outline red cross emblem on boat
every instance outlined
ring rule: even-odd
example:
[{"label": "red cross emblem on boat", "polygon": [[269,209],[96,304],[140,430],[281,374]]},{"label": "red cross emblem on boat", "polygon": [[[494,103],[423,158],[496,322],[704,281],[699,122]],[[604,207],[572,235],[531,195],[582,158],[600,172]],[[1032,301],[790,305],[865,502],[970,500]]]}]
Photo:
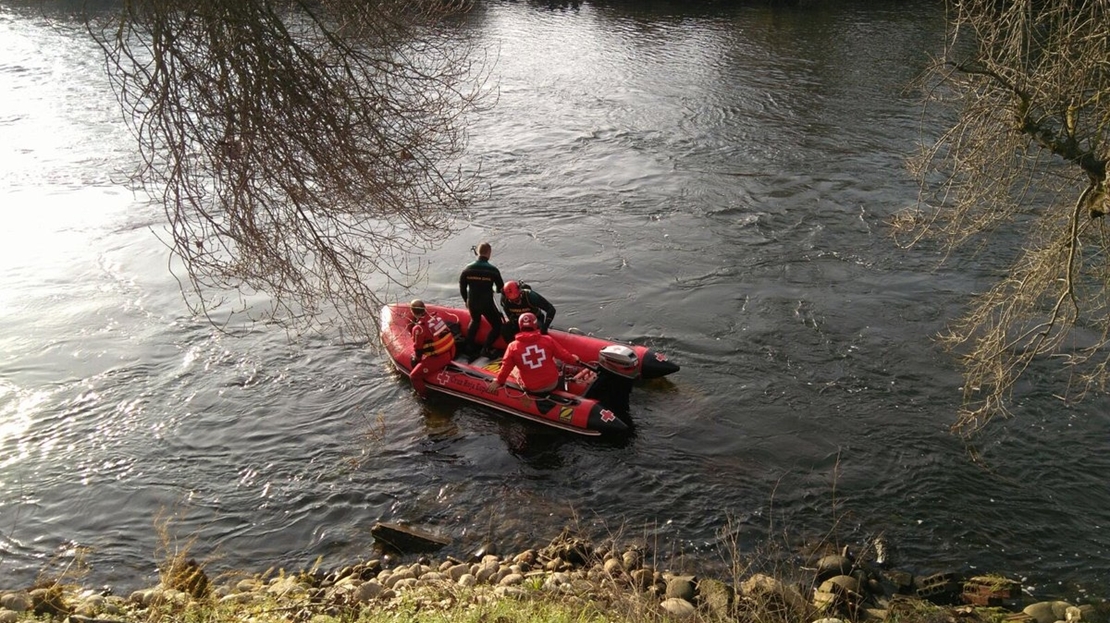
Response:
[{"label": "red cross emblem on boat", "polygon": [[607,423],[611,422],[616,419],[615,413],[607,409],[603,409],[600,413],[601,420]]},{"label": "red cross emblem on boat", "polygon": [[439,384],[444,385],[448,384],[451,378],[450,373],[445,370],[441,370],[437,375],[436,379]]},{"label": "red cross emblem on boat", "polygon": [[537,345],[532,344],[525,349],[521,357],[522,361],[531,369],[538,369],[543,365],[547,358],[547,353]]}]

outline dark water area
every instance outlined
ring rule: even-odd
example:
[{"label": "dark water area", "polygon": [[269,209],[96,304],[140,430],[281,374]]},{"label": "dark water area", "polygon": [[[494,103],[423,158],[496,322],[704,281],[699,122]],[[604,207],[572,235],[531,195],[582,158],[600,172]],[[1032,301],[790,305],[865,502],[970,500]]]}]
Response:
[{"label": "dark water area", "polygon": [[413,296],[457,304],[457,275],[475,243],[489,239],[504,276],[525,279],[560,308],[555,324],[655,346],[683,365],[680,374],[637,387],[631,403],[638,430],[621,444],[581,440],[439,396],[421,402],[374,348],[336,336],[296,339],[274,326],[245,326],[240,337],[227,336],[187,312],[160,241],[163,212],[125,188],[137,156],[102,74],[97,48],[63,14],[0,2],[0,195],[7,223],[0,235],[0,572],[10,585],[30,584],[42,568],[86,550],[91,583],[133,588],[155,581],[163,520],[216,569],[300,568],[321,557],[337,566],[371,553],[370,527],[377,521],[407,521],[448,536],[461,553],[492,540],[504,551],[545,543],[572,521],[594,536],[616,535],[650,544],[671,569],[711,568],[730,555],[733,542],[749,555],[775,542],[798,557],[822,542],[866,550],[880,535],[892,548],[890,563],[919,573],[958,570],[1007,573],[1037,597],[1110,595],[1107,400],[1065,403],[1050,367],[1033,370],[1008,419],[970,447],[949,432],[962,393],[959,369],[931,338],[1005,267],[1002,251],[1018,239],[943,263],[935,248],[900,249],[889,236],[888,220],[917,199],[903,158],[944,126],[906,87],[943,43],[943,7],[933,2],[829,3],[821,6],[637,3],[487,3],[467,23],[489,60],[498,100],[470,126],[470,152],[492,190],[454,239],[427,256],[428,279]]}]

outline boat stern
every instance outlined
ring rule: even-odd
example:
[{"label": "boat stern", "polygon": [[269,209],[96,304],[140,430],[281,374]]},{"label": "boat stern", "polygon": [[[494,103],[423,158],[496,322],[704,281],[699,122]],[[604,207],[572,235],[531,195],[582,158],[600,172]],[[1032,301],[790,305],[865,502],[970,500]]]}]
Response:
[{"label": "boat stern", "polygon": [[598,432],[602,435],[607,436],[626,434],[631,430],[630,423],[621,418],[617,413],[598,402],[594,405],[589,414],[587,424],[587,428]]},{"label": "boat stern", "polygon": [[670,360],[665,353],[649,349],[642,355],[641,372],[642,378],[647,379],[659,378],[676,372],[681,368],[678,364]]}]

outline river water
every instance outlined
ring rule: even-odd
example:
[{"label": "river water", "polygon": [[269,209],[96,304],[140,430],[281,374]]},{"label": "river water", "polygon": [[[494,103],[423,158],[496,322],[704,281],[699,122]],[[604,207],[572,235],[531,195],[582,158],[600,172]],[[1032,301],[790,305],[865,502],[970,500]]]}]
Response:
[{"label": "river water", "polygon": [[457,275],[475,243],[488,238],[505,277],[525,279],[560,308],[556,324],[656,346],[684,366],[677,375],[636,388],[632,405],[639,429],[624,443],[599,443],[548,431],[443,397],[420,401],[373,348],[340,337],[294,338],[274,326],[249,326],[233,338],[188,314],[159,237],[164,215],[123,183],[137,159],[92,45],[79,26],[49,4],[0,2],[0,324],[0,578],[19,586],[83,553],[89,567],[85,582],[127,589],[152,584],[166,547],[187,547],[213,569],[302,568],[322,556],[329,567],[372,555],[372,524],[404,520],[451,537],[455,554],[493,542],[503,551],[546,543],[565,525],[650,545],[663,566],[685,571],[711,568],[736,555],[755,561],[779,550],[800,560],[824,543],[865,551],[881,535],[893,565],[919,573],[955,570],[1008,573],[1036,596],[1106,595],[1110,587],[1107,399],[1068,404],[1047,370],[1033,369],[1009,419],[969,446],[950,433],[962,384],[955,361],[931,339],[1003,266],[1009,241],[942,264],[935,248],[900,249],[888,235],[887,219],[915,201],[915,186],[904,174],[903,156],[944,125],[903,88],[942,43],[942,8],[929,2],[838,3],[807,8],[669,4],[487,2],[470,21],[492,66],[499,99],[470,127],[471,151],[492,191],[457,237],[425,257],[431,270],[415,296],[457,304]]}]

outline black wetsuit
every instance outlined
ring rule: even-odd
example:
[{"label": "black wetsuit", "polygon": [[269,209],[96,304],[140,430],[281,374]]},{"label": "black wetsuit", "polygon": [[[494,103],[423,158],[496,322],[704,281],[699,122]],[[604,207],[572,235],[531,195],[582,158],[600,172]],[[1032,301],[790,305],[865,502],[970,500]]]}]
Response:
[{"label": "black wetsuit", "polygon": [[481,319],[483,315],[492,326],[485,342],[484,349],[489,350],[501,334],[502,317],[494,301],[494,292],[501,292],[504,285],[500,271],[486,259],[480,258],[464,267],[459,280],[460,292],[472,319],[467,334],[467,345],[471,355],[477,355],[475,342],[480,328]]},{"label": "black wetsuit", "polygon": [[501,305],[507,319],[507,323],[503,330],[507,340],[511,340],[519,330],[518,321],[520,316],[525,313],[530,312],[537,316],[541,333],[546,334],[556,313],[556,308],[541,295],[529,289],[521,289],[521,296],[519,301],[515,302],[511,301],[502,292]]}]

